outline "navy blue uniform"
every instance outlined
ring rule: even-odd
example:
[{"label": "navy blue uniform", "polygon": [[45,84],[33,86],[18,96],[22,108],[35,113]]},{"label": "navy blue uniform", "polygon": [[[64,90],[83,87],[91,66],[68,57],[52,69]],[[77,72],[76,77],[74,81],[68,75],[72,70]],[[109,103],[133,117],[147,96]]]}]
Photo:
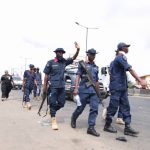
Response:
[{"label": "navy blue uniform", "polygon": [[23,101],[27,102],[31,101],[30,100],[29,96],[33,89],[34,85],[34,80],[36,79],[34,71],[32,74],[29,70],[26,70],[24,73],[24,77],[25,83],[24,92]]},{"label": "navy blue uniform", "polygon": [[[117,117],[119,118],[123,118],[122,111],[121,107],[119,106],[118,114]],[[113,60],[110,64],[109,71],[111,75],[111,73],[113,65]],[[110,90],[110,92],[111,92],[111,91]]]},{"label": "navy blue uniform", "polygon": [[109,84],[110,91],[111,93],[109,107],[108,105],[107,112],[106,123],[111,124],[112,120],[112,118],[116,113],[118,109],[118,106],[120,106],[122,113],[124,122],[127,124],[130,124],[131,120],[130,108],[128,98],[128,94],[127,87],[128,89],[127,82],[126,70],[127,72],[130,67],[131,69],[131,65],[128,64],[126,56],[121,54],[122,55],[117,55],[114,60],[110,67],[110,75],[111,73],[110,82],[110,86]]},{"label": "navy blue uniform", "polygon": [[36,72],[35,75],[35,76],[37,83],[37,87],[35,84],[34,87],[34,97],[39,96],[40,96],[42,83],[42,76],[40,72]]},{"label": "navy blue uniform", "polygon": [[50,109],[51,117],[55,117],[56,111],[63,107],[64,107],[65,101],[65,84],[64,75],[65,67],[70,64],[73,63],[73,59],[72,58],[64,59],[64,58],[60,61],[59,62],[57,58],[54,59],[49,61],[48,62],[45,67],[43,72],[48,75],[49,75],[50,87],[50,91],[51,91],[49,95],[50,101]]},{"label": "navy blue uniform", "polygon": [[[81,65],[79,63],[78,70],[77,74],[80,75],[81,79],[79,86],[79,95],[81,103],[81,106],[78,106],[74,112],[73,114],[73,118],[76,120],[78,117],[83,111],[87,103],[90,107],[90,111],[88,121],[89,126],[94,126],[96,122],[96,118],[98,114],[98,110],[99,102],[98,97],[92,85],[89,84],[88,80],[87,75]],[[95,63],[86,62],[86,68],[91,72],[92,76],[93,82],[97,83],[99,79],[98,76],[99,71],[98,70],[98,66],[95,65]]]}]

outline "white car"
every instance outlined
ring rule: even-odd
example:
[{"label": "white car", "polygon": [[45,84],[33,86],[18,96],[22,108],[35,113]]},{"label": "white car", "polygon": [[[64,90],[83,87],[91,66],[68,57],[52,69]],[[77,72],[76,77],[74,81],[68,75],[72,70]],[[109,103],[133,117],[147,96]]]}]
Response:
[{"label": "white car", "polygon": [[17,76],[12,76],[14,84],[13,89],[22,89],[22,85],[23,81],[22,81],[21,77]]}]

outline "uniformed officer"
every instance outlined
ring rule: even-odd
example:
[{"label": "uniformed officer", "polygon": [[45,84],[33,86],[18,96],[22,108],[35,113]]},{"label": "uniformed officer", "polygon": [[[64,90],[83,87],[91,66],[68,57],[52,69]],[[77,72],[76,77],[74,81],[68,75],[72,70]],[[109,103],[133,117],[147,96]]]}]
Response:
[{"label": "uniformed officer", "polygon": [[80,47],[77,42],[75,42],[75,46],[77,49],[76,53],[75,54],[72,58],[65,59],[64,60],[63,55],[65,52],[63,48],[57,48],[54,52],[56,53],[56,57],[53,59],[47,62],[47,63],[44,70],[45,75],[44,79],[43,92],[47,91],[46,90],[46,86],[48,78],[50,82],[50,91],[51,91],[49,95],[50,103],[50,111],[52,122],[52,129],[54,130],[58,130],[58,126],[56,120],[56,113],[60,108],[64,107],[65,101],[65,84],[64,75],[65,67],[70,64],[74,62],[72,61],[75,60],[78,55],[80,48]]},{"label": "uniformed officer", "polygon": [[[88,118],[88,122],[89,126],[87,130],[87,133],[98,137],[100,134],[96,131],[94,127],[96,123],[96,120],[98,113],[99,100],[97,95],[92,85],[90,84],[89,83],[87,75],[83,67],[79,64],[76,78],[75,83],[74,95],[75,95],[79,94],[80,102],[81,102],[81,106],[77,106],[77,107],[73,113],[71,119],[71,126],[72,128],[76,128],[76,121],[79,116],[83,111],[87,103],[90,107],[89,117]],[[99,80],[98,74],[99,72],[98,67],[95,63],[94,61],[96,54],[96,50],[94,49],[90,49],[85,53],[87,53],[88,59],[85,63],[87,70],[89,70],[91,72],[93,81],[99,90],[99,84],[98,80]]]},{"label": "uniformed officer", "polygon": [[[36,94],[37,96],[37,87],[34,83],[33,90],[33,99],[36,100],[37,98]],[[36,80],[36,75],[37,69],[35,66],[34,69],[33,69],[35,74],[35,78]]]},{"label": "uniformed officer", "polygon": [[29,65],[30,70],[25,70],[23,78],[23,93],[24,91],[23,98],[23,105],[24,109],[26,106],[30,111],[31,107],[30,100],[29,94],[30,95],[33,89],[34,85],[37,86],[36,77],[35,79],[34,65],[32,64]]},{"label": "uniformed officer", "polygon": [[14,85],[13,80],[13,79],[11,75],[9,74],[7,70],[6,70],[4,75],[1,76],[1,85],[2,97],[1,95],[2,99],[1,100],[3,101],[7,99],[8,99],[9,95],[10,92],[13,87],[13,83]]},{"label": "uniformed officer", "polygon": [[[125,122],[123,120],[122,110],[120,106],[118,109],[118,112],[116,122],[118,124],[125,125]],[[111,76],[111,72],[113,67],[113,60],[110,64],[109,71],[110,76]],[[116,56],[117,56],[119,51],[116,51]]]},{"label": "uniformed officer", "polygon": [[145,80],[142,80],[132,68],[133,67],[129,64],[128,63],[125,54],[128,53],[128,47],[130,47],[131,46],[122,42],[118,44],[117,49],[118,53],[113,62],[111,72],[110,85],[109,85],[111,93],[109,105],[107,108],[106,122],[104,127],[104,131],[115,133],[118,131],[113,127],[111,126],[112,120],[112,118],[116,113],[119,105],[121,107],[122,111],[123,119],[125,123],[125,127],[124,132],[125,135],[129,135],[134,136],[138,134],[139,132],[134,130],[130,125],[131,121],[130,107],[128,99],[127,80],[126,71],[129,71],[132,76],[140,83],[143,88],[147,87],[146,86],[146,84]]},{"label": "uniformed officer", "polygon": [[37,67],[35,71],[35,76],[37,84],[37,85],[38,86],[34,85],[34,90],[33,91],[34,97],[32,98],[39,100],[39,98],[41,93],[42,79],[42,75],[40,71],[39,73],[39,67]]},{"label": "uniformed officer", "polygon": [[41,93],[42,79],[42,75],[40,71],[38,70],[40,70],[38,66],[36,69],[36,77],[37,85],[37,89],[36,94],[38,100],[39,98]]}]

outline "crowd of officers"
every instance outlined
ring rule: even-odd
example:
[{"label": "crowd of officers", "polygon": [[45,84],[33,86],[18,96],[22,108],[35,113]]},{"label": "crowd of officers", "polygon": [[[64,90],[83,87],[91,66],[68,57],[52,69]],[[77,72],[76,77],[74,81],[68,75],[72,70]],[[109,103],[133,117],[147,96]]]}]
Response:
[{"label": "crowd of officers", "polygon": [[[132,66],[128,63],[126,55],[128,52],[130,45],[122,42],[117,45],[116,55],[110,66],[110,84],[109,86],[111,95],[109,104],[107,108],[104,129],[104,131],[115,133],[118,131],[111,125],[112,119],[118,110],[121,115],[125,125],[124,132],[125,135],[137,136],[139,132],[130,127],[131,122],[131,118],[130,107],[128,97],[128,89],[126,72],[129,71],[132,76],[140,83],[143,88],[146,88],[147,85],[144,79],[143,81],[132,68]],[[50,112],[52,129],[57,130],[59,129],[56,118],[56,114],[58,110],[65,106],[65,82],[64,77],[65,67],[73,62],[77,57],[80,51],[80,47],[76,41],[75,43],[76,52],[73,57],[66,59],[62,56],[66,51],[62,48],[58,48],[54,51],[56,55],[55,58],[48,61],[43,71],[45,75],[44,77],[43,92],[46,92],[48,96]],[[96,123],[96,119],[98,115],[99,109],[99,99],[93,87],[89,82],[88,76],[84,68],[79,64],[75,82],[74,97],[78,95],[81,105],[78,105],[72,114],[71,119],[71,127],[76,129],[77,125],[77,120],[85,108],[86,104],[89,104],[90,108],[89,112],[87,134],[90,134],[94,136],[100,136],[100,133],[97,132],[95,128]],[[39,68],[34,68],[36,67],[32,64],[29,65],[30,70],[25,70],[23,78],[23,107],[26,108],[31,109],[30,98],[29,96],[33,90],[34,98],[38,99],[41,93],[42,79],[41,73],[39,72]],[[87,59],[84,63],[85,63],[86,69],[91,72],[93,82],[99,90],[99,68],[94,61],[97,53],[95,49],[93,48],[86,51]],[[5,74],[1,78],[2,100],[7,99],[12,86],[13,81],[11,75],[8,74],[8,71],[5,71]],[[47,90],[47,85],[48,81],[50,84],[50,90]],[[5,86],[9,83],[9,86]]]}]

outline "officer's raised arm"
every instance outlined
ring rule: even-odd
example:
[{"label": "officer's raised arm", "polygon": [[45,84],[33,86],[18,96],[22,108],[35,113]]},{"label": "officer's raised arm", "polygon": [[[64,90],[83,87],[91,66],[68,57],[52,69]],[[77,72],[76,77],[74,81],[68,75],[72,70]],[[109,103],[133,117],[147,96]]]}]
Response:
[{"label": "officer's raised arm", "polygon": [[74,60],[75,60],[79,53],[80,49],[80,47],[77,42],[73,43],[75,44],[75,48],[77,48],[77,50],[73,57],[71,58]]}]

